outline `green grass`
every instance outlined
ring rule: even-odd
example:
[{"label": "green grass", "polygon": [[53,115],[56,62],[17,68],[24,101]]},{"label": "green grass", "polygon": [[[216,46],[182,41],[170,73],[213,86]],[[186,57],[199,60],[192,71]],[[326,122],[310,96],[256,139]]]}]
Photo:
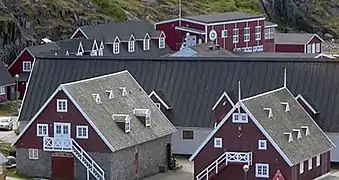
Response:
[{"label": "green grass", "polygon": [[21,179],[26,180],[32,180],[33,178],[19,174],[16,170],[17,169],[13,168],[11,169],[7,169],[7,176],[10,177]]}]

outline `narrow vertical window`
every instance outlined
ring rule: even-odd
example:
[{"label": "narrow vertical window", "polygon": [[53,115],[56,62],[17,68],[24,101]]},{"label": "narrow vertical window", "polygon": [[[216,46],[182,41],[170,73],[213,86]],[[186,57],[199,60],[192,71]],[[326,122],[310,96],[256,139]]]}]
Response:
[{"label": "narrow vertical window", "polygon": [[165,48],[165,38],[161,37],[163,38],[159,38],[159,49],[161,49]]},{"label": "narrow vertical window", "polygon": [[120,50],[120,43],[116,42],[117,43],[113,43],[113,54],[119,54]]}]

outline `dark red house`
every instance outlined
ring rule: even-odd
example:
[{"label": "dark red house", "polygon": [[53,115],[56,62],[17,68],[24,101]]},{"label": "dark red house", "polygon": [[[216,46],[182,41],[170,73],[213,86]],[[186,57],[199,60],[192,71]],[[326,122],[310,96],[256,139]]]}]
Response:
[{"label": "dark red house", "polygon": [[6,100],[10,99],[14,99],[15,97],[15,91],[14,87],[15,83],[14,79],[12,78],[9,72],[8,72],[6,67],[4,63],[0,61],[0,102],[6,101]]},{"label": "dark red house", "polygon": [[[188,46],[192,46],[196,44],[205,43],[212,41],[225,49],[232,51],[250,52],[265,51],[265,41],[266,43],[265,34],[267,30],[277,26],[272,23],[265,23],[265,17],[262,15],[253,15],[242,12],[228,12],[226,13],[219,13],[184,17],[155,23],[155,29],[164,31],[167,37],[167,43],[171,49],[178,50],[182,47]],[[273,35],[268,39],[274,39],[274,29],[273,30]],[[267,47],[271,52],[274,47]]]},{"label": "dark red house", "polygon": [[322,43],[325,41],[316,34],[300,33],[276,33],[275,42],[275,51],[278,52],[286,52],[307,53],[321,53],[322,51]]},{"label": "dark red house", "polygon": [[221,100],[225,100],[225,104],[231,104],[230,109],[190,158],[194,163],[194,175],[196,180],[205,179],[213,179],[217,180],[230,179],[242,179],[247,178],[247,180],[268,179],[304,180],[313,179],[322,176],[328,175],[330,171],[330,152],[335,146],[294,97],[287,87],[283,87],[243,99],[239,93],[238,97],[239,101],[233,106],[231,98],[226,94],[221,97]]}]

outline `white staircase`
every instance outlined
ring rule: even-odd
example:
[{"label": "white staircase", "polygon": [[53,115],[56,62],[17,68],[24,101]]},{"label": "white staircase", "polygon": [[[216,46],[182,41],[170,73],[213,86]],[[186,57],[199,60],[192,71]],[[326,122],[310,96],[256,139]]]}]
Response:
[{"label": "white staircase", "polygon": [[234,163],[246,163],[250,166],[252,163],[252,152],[225,152],[214,161],[207,167],[196,176],[196,180],[202,180],[200,179],[208,180],[212,178],[216,175],[224,168],[228,165],[229,162]]},{"label": "white staircase", "polygon": [[72,139],[72,151],[73,153],[80,161],[93,176],[98,180],[105,180],[105,175],[103,170],[81,147],[77,142]]}]

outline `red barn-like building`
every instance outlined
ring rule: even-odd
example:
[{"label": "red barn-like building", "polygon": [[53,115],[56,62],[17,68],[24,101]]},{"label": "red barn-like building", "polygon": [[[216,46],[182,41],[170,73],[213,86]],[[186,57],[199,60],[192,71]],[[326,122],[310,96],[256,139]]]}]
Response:
[{"label": "red barn-like building", "polygon": [[[194,175],[196,180],[205,179],[213,179],[217,180],[230,179],[243,179],[247,175],[247,180],[268,179],[279,179],[298,180],[313,179],[318,177],[327,175],[330,171],[330,152],[335,146],[303,108],[286,87],[273,90],[238,101],[227,113],[189,159],[194,162]],[[226,94],[224,100],[232,101]]]},{"label": "red barn-like building", "polygon": [[275,42],[275,48],[276,52],[285,52],[302,53],[306,53],[308,54],[313,53],[313,54],[322,52],[322,43],[325,41],[317,35],[316,34],[302,33],[276,33]]},{"label": "red barn-like building", "polygon": [[[171,49],[178,50],[182,47],[203,43],[206,43],[212,40],[223,48],[232,51],[252,52],[268,50],[266,51],[274,51],[274,38],[275,28],[277,25],[269,22],[265,22],[265,17],[262,15],[253,15],[242,12],[228,12],[226,13],[221,13],[202,15],[179,18],[155,23],[156,30],[161,30],[165,32],[167,39],[167,43]],[[213,40],[210,36],[216,36],[215,40]],[[266,40],[269,42],[265,45]]]}]

